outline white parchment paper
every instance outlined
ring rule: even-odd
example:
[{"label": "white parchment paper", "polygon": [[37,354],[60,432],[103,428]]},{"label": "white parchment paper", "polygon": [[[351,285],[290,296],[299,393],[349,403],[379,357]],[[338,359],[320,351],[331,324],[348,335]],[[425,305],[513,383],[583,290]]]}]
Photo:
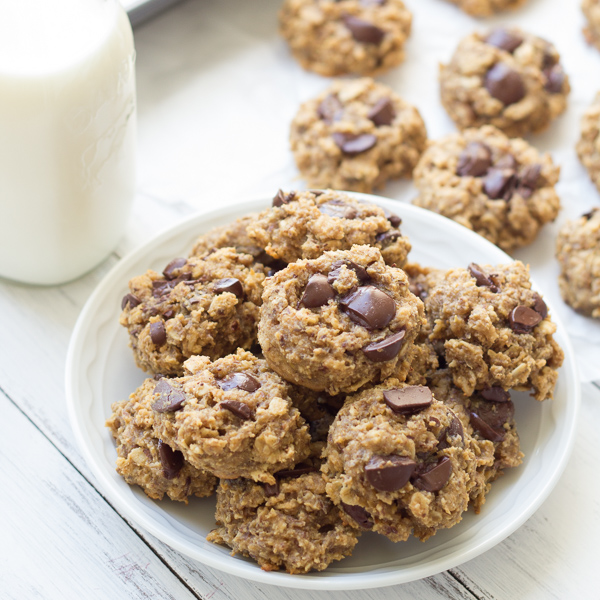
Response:
[{"label": "white parchment paper", "polygon": [[[141,188],[172,202],[182,200],[198,207],[232,202],[244,198],[273,194],[279,189],[303,188],[288,147],[289,124],[300,103],[328,86],[329,80],[302,70],[294,61],[277,33],[278,0],[221,0],[217,2],[195,0],[136,30],[139,66],[138,73]],[[580,116],[600,87],[600,53],[586,44],[581,32],[584,21],[577,0],[529,0],[523,8],[486,20],[475,20],[443,0],[404,0],[413,13],[413,32],[407,46],[407,61],[392,72],[378,78],[420,109],[432,139],[456,130],[439,102],[438,64],[448,60],[460,39],[475,29],[485,29],[503,24],[517,25],[556,44],[572,86],[568,109],[546,132],[528,138],[539,149],[550,153],[562,169],[558,189],[563,207],[557,222],[546,227],[532,246],[517,252],[514,256],[530,264],[534,281],[560,316],[573,342],[582,381],[600,380],[600,322],[578,315],[562,302],[557,285],[558,265],[553,255],[557,228],[568,218],[575,218],[600,203],[600,197],[577,158],[573,147],[578,139]],[[411,182],[393,182],[378,193],[405,203],[416,194]],[[164,30],[175,29],[178,35],[160,36]]]}]

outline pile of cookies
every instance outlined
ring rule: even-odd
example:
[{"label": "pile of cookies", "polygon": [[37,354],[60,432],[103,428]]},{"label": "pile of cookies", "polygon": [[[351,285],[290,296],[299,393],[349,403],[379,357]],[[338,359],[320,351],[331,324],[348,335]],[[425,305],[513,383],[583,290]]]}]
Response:
[{"label": "pile of cookies", "polygon": [[[514,26],[472,33],[460,41],[448,63],[439,66],[440,102],[461,132],[430,141],[420,112],[387,86],[370,79],[398,66],[405,59],[404,46],[411,33],[412,16],[401,0],[284,0],[279,13],[280,32],[301,67],[325,76],[358,75],[359,79],[336,79],[324,92],[302,104],[291,124],[290,145],[299,171],[309,187],[371,192],[394,178],[413,178],[418,194],[412,203],[457,221],[509,252],[533,243],[544,225],[557,219],[561,206],[555,188],[561,170],[548,154],[542,154],[521,137],[543,131],[566,110],[571,87],[554,44]],[[561,268],[561,288],[565,302],[584,315],[600,316],[600,236],[581,219],[567,222],[557,240],[556,252]],[[577,153],[600,190],[600,94],[584,115]],[[521,6],[526,0],[449,0],[474,17],[483,17]],[[582,9],[589,25],[583,30],[588,41],[600,47],[600,0],[583,0]],[[565,239],[581,240],[565,244]]]},{"label": "pile of cookies", "polygon": [[150,498],[188,502],[188,497],[217,495],[216,527],[207,538],[255,560],[265,570],[284,569],[292,574],[324,569],[333,561],[349,556],[363,531],[374,531],[398,543],[412,536],[424,541],[440,530],[457,524],[470,505],[478,513],[495,478],[522,461],[510,390],[529,390],[538,401],[552,398],[563,353],[553,338],[555,328],[542,297],[531,288],[527,268],[520,262],[497,266],[472,264],[444,271],[406,262],[411,248],[398,216],[340,191],[277,192],[270,208],[200,236],[187,258],[176,257],[159,273],[152,270],[132,279],[122,303],[121,324],[127,329],[135,361],[150,376],[129,398],[114,403],[107,423],[117,443],[117,470],[130,485],[139,485]]}]

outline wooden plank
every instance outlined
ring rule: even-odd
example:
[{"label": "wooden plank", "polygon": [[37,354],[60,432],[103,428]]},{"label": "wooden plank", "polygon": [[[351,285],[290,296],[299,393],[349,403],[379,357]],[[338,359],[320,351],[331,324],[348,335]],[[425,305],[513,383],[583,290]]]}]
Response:
[{"label": "wooden plank", "polygon": [[0,500],[2,543],[0,547],[0,597],[18,600],[41,598],[46,600],[70,598],[112,599],[116,598],[189,600],[198,598],[149,547],[142,543],[135,533],[46,438],[4,395],[0,393],[0,408],[5,426],[0,441],[0,461],[3,467],[3,488]]}]

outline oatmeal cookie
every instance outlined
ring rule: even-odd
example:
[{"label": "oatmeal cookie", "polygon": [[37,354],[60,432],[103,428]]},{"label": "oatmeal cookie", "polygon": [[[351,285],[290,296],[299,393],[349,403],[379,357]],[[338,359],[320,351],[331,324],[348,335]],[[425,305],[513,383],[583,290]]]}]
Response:
[{"label": "oatmeal cookie", "polygon": [[563,300],[577,311],[595,318],[600,318],[600,209],[596,208],[574,221],[567,221],[560,230],[557,238],[556,253],[561,269],[559,284]]},{"label": "oatmeal cookie", "polygon": [[287,42],[293,55],[303,68],[328,77],[349,74],[373,75],[382,73],[400,64],[404,59],[404,46],[411,30],[412,16],[401,0],[393,0],[366,2],[358,0],[285,0],[279,12],[279,29],[282,36]]},{"label": "oatmeal cookie", "polygon": [[266,281],[258,337],[265,357],[270,366],[289,382],[315,390],[333,394],[352,392],[367,383],[381,381],[397,371],[409,355],[409,351],[424,321],[423,303],[410,292],[407,278],[402,270],[386,266],[378,250],[368,246],[354,246],[351,250],[327,252],[317,259],[310,261],[302,260],[295,262]]},{"label": "oatmeal cookie", "polygon": [[210,541],[229,546],[235,552],[255,559],[263,570],[270,571],[282,568],[289,573],[305,573],[313,570],[322,571],[332,562],[350,555],[361,531],[343,522],[340,509],[334,505],[325,492],[325,483],[320,473],[303,468],[280,474],[275,485],[262,485],[246,480],[221,481],[217,491],[216,519],[218,527],[206,537]]},{"label": "oatmeal cookie", "polygon": [[106,423],[117,443],[117,454],[116,469],[129,485],[139,485],[150,498],[160,501],[166,493],[171,500],[187,502],[189,496],[205,497],[212,494],[217,484],[217,479],[212,474],[194,467],[187,462],[181,453],[162,441],[155,431],[155,414],[151,407],[152,392],[156,385],[156,381],[148,378],[128,399],[113,403],[111,416]]},{"label": "oatmeal cookie", "polygon": [[584,35],[588,43],[593,45],[600,49],[600,0],[583,0],[581,6],[583,12],[586,18],[587,23],[583,30]]},{"label": "oatmeal cookie", "polygon": [[524,4],[526,0],[448,0],[452,3],[456,5],[462,10],[468,14],[477,17],[487,17],[502,11],[516,8]]},{"label": "oatmeal cookie", "polygon": [[532,243],[543,225],[554,220],[560,210],[560,200],[554,187],[558,180],[560,168],[554,164],[549,154],[540,155],[535,148],[522,139],[511,139],[492,126],[485,126],[479,129],[468,129],[460,133],[452,134],[430,144],[414,171],[414,181],[420,195],[413,200],[414,204],[441,214],[476,232],[507,252]]},{"label": "oatmeal cookie", "polygon": [[429,290],[424,302],[431,332],[429,338],[452,375],[454,384],[468,397],[476,391],[498,386],[504,389],[530,390],[537,400],[552,398],[558,374],[557,370],[563,362],[563,352],[553,337],[557,327],[551,320],[546,306],[540,295],[532,290],[527,267],[520,262],[497,266],[471,264],[468,269],[457,268],[449,270]]},{"label": "oatmeal cookie", "polygon": [[600,192],[600,91],[590,106],[584,113],[581,122],[581,134],[576,146],[576,151],[581,162],[587,170],[590,177],[596,187]]},{"label": "oatmeal cookie", "polygon": [[500,129],[511,137],[517,137],[544,129],[565,110],[567,96],[570,90],[569,81],[559,61],[559,54],[551,43],[515,28],[493,30],[487,33],[473,33],[461,41],[449,64],[440,66],[441,101],[452,119],[462,129],[490,124]]},{"label": "oatmeal cookie", "polygon": [[380,251],[387,264],[400,266],[404,264],[411,247],[407,237],[400,235],[401,218],[376,205],[359,201],[344,193],[331,190],[321,191],[310,190],[303,192],[278,193],[273,200],[273,207],[263,211],[255,222],[248,226],[248,235],[271,256],[288,264],[300,259],[315,259],[330,250],[348,250],[354,245],[372,245]]},{"label": "oatmeal cookie", "polygon": [[465,442],[466,435],[460,421],[452,410],[434,398],[430,389],[423,386],[406,386],[394,379],[348,398],[331,426],[328,444],[324,454],[327,460],[323,467],[329,497],[344,510],[347,520],[356,526],[383,534],[393,541],[404,541],[412,533],[424,542],[439,529],[451,527],[460,521],[469,501],[469,470],[474,463],[473,454]]},{"label": "oatmeal cookie", "polygon": [[231,479],[242,477],[274,484],[273,472],[292,467],[308,456],[310,438],[307,426],[297,409],[292,406],[286,383],[268,367],[267,363],[240,349],[237,353],[212,362],[207,357],[195,356],[185,363],[190,374],[179,378],[161,379],[151,391],[149,401],[155,414],[156,431],[162,440],[181,452],[186,460],[196,468],[208,471],[220,478]]},{"label": "oatmeal cookie", "polygon": [[146,372],[165,375],[183,375],[183,362],[192,355],[202,354],[215,359],[235,351],[238,347],[249,348],[255,343],[265,268],[256,264],[252,255],[238,253],[232,248],[223,248],[202,257],[177,258],[170,262],[161,274],[151,270],[129,281],[130,292],[123,298],[120,322],[128,330],[130,342],[137,365]]},{"label": "oatmeal cookie", "polygon": [[493,481],[502,475],[505,469],[516,467],[522,463],[523,455],[520,449],[520,442],[514,418],[514,406],[509,393],[500,387],[488,388],[469,397],[465,396],[452,382],[452,376],[448,369],[441,369],[434,374],[429,384],[436,398],[449,407],[460,420],[462,428],[466,432],[465,443],[473,453],[475,463],[474,469],[470,471],[469,497],[476,513],[479,513]]},{"label": "oatmeal cookie", "polygon": [[417,109],[406,102],[389,88],[368,78],[354,80],[338,80],[318,96],[302,104],[291,125],[290,136],[291,148],[299,171],[310,187],[327,188],[365,192],[382,187],[387,180],[410,176],[426,144],[427,136],[425,125]]}]

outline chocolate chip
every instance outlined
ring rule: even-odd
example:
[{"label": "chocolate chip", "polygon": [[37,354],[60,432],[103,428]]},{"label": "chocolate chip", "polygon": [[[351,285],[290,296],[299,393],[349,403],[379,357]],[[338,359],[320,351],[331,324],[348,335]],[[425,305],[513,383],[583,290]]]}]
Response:
[{"label": "chocolate chip", "polygon": [[501,442],[505,437],[505,433],[504,429],[496,430],[483,420],[474,410],[469,413],[470,423],[474,430],[484,438],[493,442]]},{"label": "chocolate chip", "polygon": [[433,493],[440,491],[447,483],[452,473],[452,465],[451,460],[445,456],[439,459],[436,463],[425,465],[418,469],[413,476],[413,484],[416,488]]},{"label": "chocolate chip", "polygon": [[544,320],[548,314],[548,309],[546,304],[540,295],[536,291],[533,296],[534,302],[533,308]]},{"label": "chocolate chip", "polygon": [[343,201],[335,199],[318,205],[318,210],[322,213],[332,217],[348,219],[355,219],[358,214],[356,209]]},{"label": "chocolate chip", "polygon": [[585,219],[590,220],[595,214],[599,209],[598,208],[594,208],[590,211],[582,215],[582,218],[587,218]]},{"label": "chocolate chip", "polygon": [[372,148],[377,142],[377,138],[375,135],[367,133],[361,134],[355,134],[336,132],[331,135],[337,145],[346,155],[354,156],[362,153]]},{"label": "chocolate chip", "polygon": [[564,82],[565,78],[565,74],[563,69],[561,65],[557,64],[548,69],[544,70],[544,74],[546,78],[545,89],[550,93],[556,94],[562,92]]},{"label": "chocolate chip", "polygon": [[377,126],[390,126],[396,115],[392,101],[388,98],[380,98],[369,111],[367,117]]},{"label": "chocolate chip", "polygon": [[460,436],[461,440],[461,443],[464,443],[464,430],[461,420],[451,411],[453,416],[450,424],[442,432],[439,437],[437,450],[440,451],[452,445],[452,442],[447,440]]},{"label": "chocolate chip", "polygon": [[236,278],[224,278],[214,282],[213,290],[215,294],[219,294],[227,292],[233,294],[240,299],[243,299],[244,295],[244,290],[242,284],[240,280]]},{"label": "chocolate chip", "polygon": [[341,506],[345,513],[353,519],[361,528],[366,529],[372,529],[374,525],[370,514],[363,508],[357,505],[349,505],[341,501]]},{"label": "chocolate chip", "polygon": [[512,197],[516,184],[515,172],[511,169],[502,169],[494,167],[490,169],[485,177],[483,184],[483,188],[488,197],[492,199],[503,199],[507,201]]},{"label": "chocolate chip", "polygon": [[154,344],[159,347],[165,344],[167,340],[167,335],[165,327],[163,320],[150,323],[149,330],[151,339]]},{"label": "chocolate chip", "polygon": [[184,282],[188,283],[192,279],[192,275],[189,271],[188,273],[184,273],[174,279],[170,280],[163,279],[157,280],[152,281],[153,293],[154,298],[159,298],[171,292],[179,283]]},{"label": "chocolate chip", "polygon": [[170,412],[174,412],[181,409],[186,399],[186,397],[184,393],[171,387],[171,386],[166,380],[162,379],[156,385],[153,393],[159,395],[158,399],[152,404],[152,409],[159,413]]},{"label": "chocolate chip", "polygon": [[317,472],[317,468],[309,465],[303,466],[299,465],[292,469],[282,470],[275,473],[275,476],[279,478],[285,478],[289,477],[294,478],[301,476],[301,475],[310,473]]},{"label": "chocolate chip", "polygon": [[184,459],[183,454],[179,451],[174,451],[170,446],[159,439],[158,444],[158,449],[161,465],[163,469],[163,474],[165,478],[170,480],[176,477],[184,466]]},{"label": "chocolate chip", "polygon": [[486,145],[480,142],[470,142],[461,153],[459,156],[457,167],[457,175],[463,176],[479,177],[485,175],[492,163],[491,152],[490,148]]},{"label": "chocolate chip", "polygon": [[518,163],[515,157],[511,153],[506,153],[495,162],[494,167],[501,169],[510,169],[516,172],[517,166],[518,168]]},{"label": "chocolate chip", "polygon": [[505,29],[495,29],[485,38],[485,42],[491,45],[511,53],[524,42],[523,38],[519,35]]},{"label": "chocolate chip", "polygon": [[277,480],[275,484],[264,483],[263,485],[264,491],[266,497],[271,497],[275,496],[279,494],[279,485]]},{"label": "chocolate chip", "polygon": [[524,186],[533,190],[537,187],[537,185],[541,172],[541,164],[532,164],[524,167],[519,175],[519,180],[520,186]]},{"label": "chocolate chip", "polygon": [[248,393],[252,393],[259,389],[261,386],[260,382],[252,376],[241,372],[234,372],[222,379],[216,381],[216,383],[222,390],[227,391],[234,389],[239,389]]},{"label": "chocolate chip", "polygon": [[510,401],[510,393],[499,386],[492,386],[481,391],[480,394],[485,400],[495,402],[505,402]]},{"label": "chocolate chip", "polygon": [[307,308],[316,308],[326,304],[335,297],[335,291],[332,286],[328,283],[327,277],[321,274],[315,274],[310,277],[300,301],[301,305]]},{"label": "chocolate chip", "polygon": [[406,387],[387,390],[383,392],[384,399],[387,405],[393,412],[404,415],[411,415],[420,411],[430,406],[433,400],[433,396],[431,390],[425,386],[406,386]]},{"label": "chocolate chip", "polygon": [[354,271],[359,281],[359,285],[363,285],[371,280],[365,268],[349,260],[342,259],[334,262],[331,267],[327,279],[330,284],[333,284],[340,274],[342,267],[345,267]]},{"label": "chocolate chip", "polygon": [[163,274],[166,279],[169,280],[175,279],[176,276],[174,272],[178,270],[182,267],[187,263],[187,258],[175,258],[167,265],[163,271]]},{"label": "chocolate chip", "polygon": [[272,201],[272,207],[279,207],[283,205],[287,204],[295,198],[295,192],[291,192],[286,194],[280,189],[274,197]]},{"label": "chocolate chip", "polygon": [[398,228],[401,224],[402,220],[399,216],[394,213],[393,213],[385,208],[383,208],[384,215],[386,218],[394,228]]},{"label": "chocolate chip", "polygon": [[428,291],[422,283],[418,282],[413,282],[415,283],[410,283],[409,288],[412,293],[423,301],[428,297]]},{"label": "chocolate chip", "polygon": [[251,408],[247,405],[245,403],[233,400],[225,400],[220,403],[220,406],[233,414],[243,420],[254,420],[254,413]]},{"label": "chocolate chip", "polygon": [[352,321],[368,329],[381,329],[387,326],[392,320],[396,313],[396,304],[393,298],[386,293],[373,286],[370,285],[361,287],[340,299],[339,304],[348,315]]},{"label": "chocolate chip", "polygon": [[518,306],[513,309],[509,315],[509,324],[511,329],[518,334],[528,333],[542,321],[542,316],[537,312],[531,308],[524,306]]},{"label": "chocolate chip", "polygon": [[488,425],[494,429],[504,433],[504,425],[512,420],[514,416],[514,404],[510,399],[502,402],[493,402],[489,401],[483,402],[474,402],[471,411],[473,412]]},{"label": "chocolate chip", "polygon": [[476,281],[477,286],[482,287],[489,287],[493,293],[497,293],[499,289],[490,278],[486,275],[481,267],[475,263],[471,263],[468,267],[468,270],[470,274]]},{"label": "chocolate chip", "polygon": [[324,98],[317,108],[317,112],[321,120],[322,120],[329,124],[333,123],[335,121],[340,120],[343,114],[343,106],[337,95],[331,94]]},{"label": "chocolate chip", "polygon": [[121,304],[121,309],[123,310],[125,309],[128,304],[130,308],[130,309],[135,307],[142,303],[141,302],[137,297],[132,294],[128,294],[123,297]]},{"label": "chocolate chip", "polygon": [[385,31],[376,26],[371,23],[357,17],[350,15],[346,15],[343,17],[345,25],[352,35],[355,40],[361,43],[379,45],[385,36]]},{"label": "chocolate chip", "polygon": [[376,235],[376,242],[383,248],[398,240],[401,236],[401,232],[396,229],[391,229],[387,231]]},{"label": "chocolate chip", "polygon": [[400,489],[407,484],[417,465],[415,461],[408,457],[393,455],[386,456],[374,455],[367,463],[364,470],[366,479],[376,490],[386,492],[392,492]]},{"label": "chocolate chip", "polygon": [[426,466],[423,470],[419,470],[413,480],[413,485],[418,489],[430,492],[436,492],[442,489],[448,481],[452,473],[452,465],[450,459],[444,455],[436,464]]},{"label": "chocolate chip", "polygon": [[404,343],[405,331],[402,330],[378,342],[374,342],[362,348],[362,350],[366,357],[373,362],[383,362],[391,360],[397,356],[401,349]]},{"label": "chocolate chip", "polygon": [[485,77],[485,86],[491,96],[499,100],[505,105],[510,105],[520,101],[525,97],[526,91],[521,75],[503,62],[498,62],[489,69]]}]

